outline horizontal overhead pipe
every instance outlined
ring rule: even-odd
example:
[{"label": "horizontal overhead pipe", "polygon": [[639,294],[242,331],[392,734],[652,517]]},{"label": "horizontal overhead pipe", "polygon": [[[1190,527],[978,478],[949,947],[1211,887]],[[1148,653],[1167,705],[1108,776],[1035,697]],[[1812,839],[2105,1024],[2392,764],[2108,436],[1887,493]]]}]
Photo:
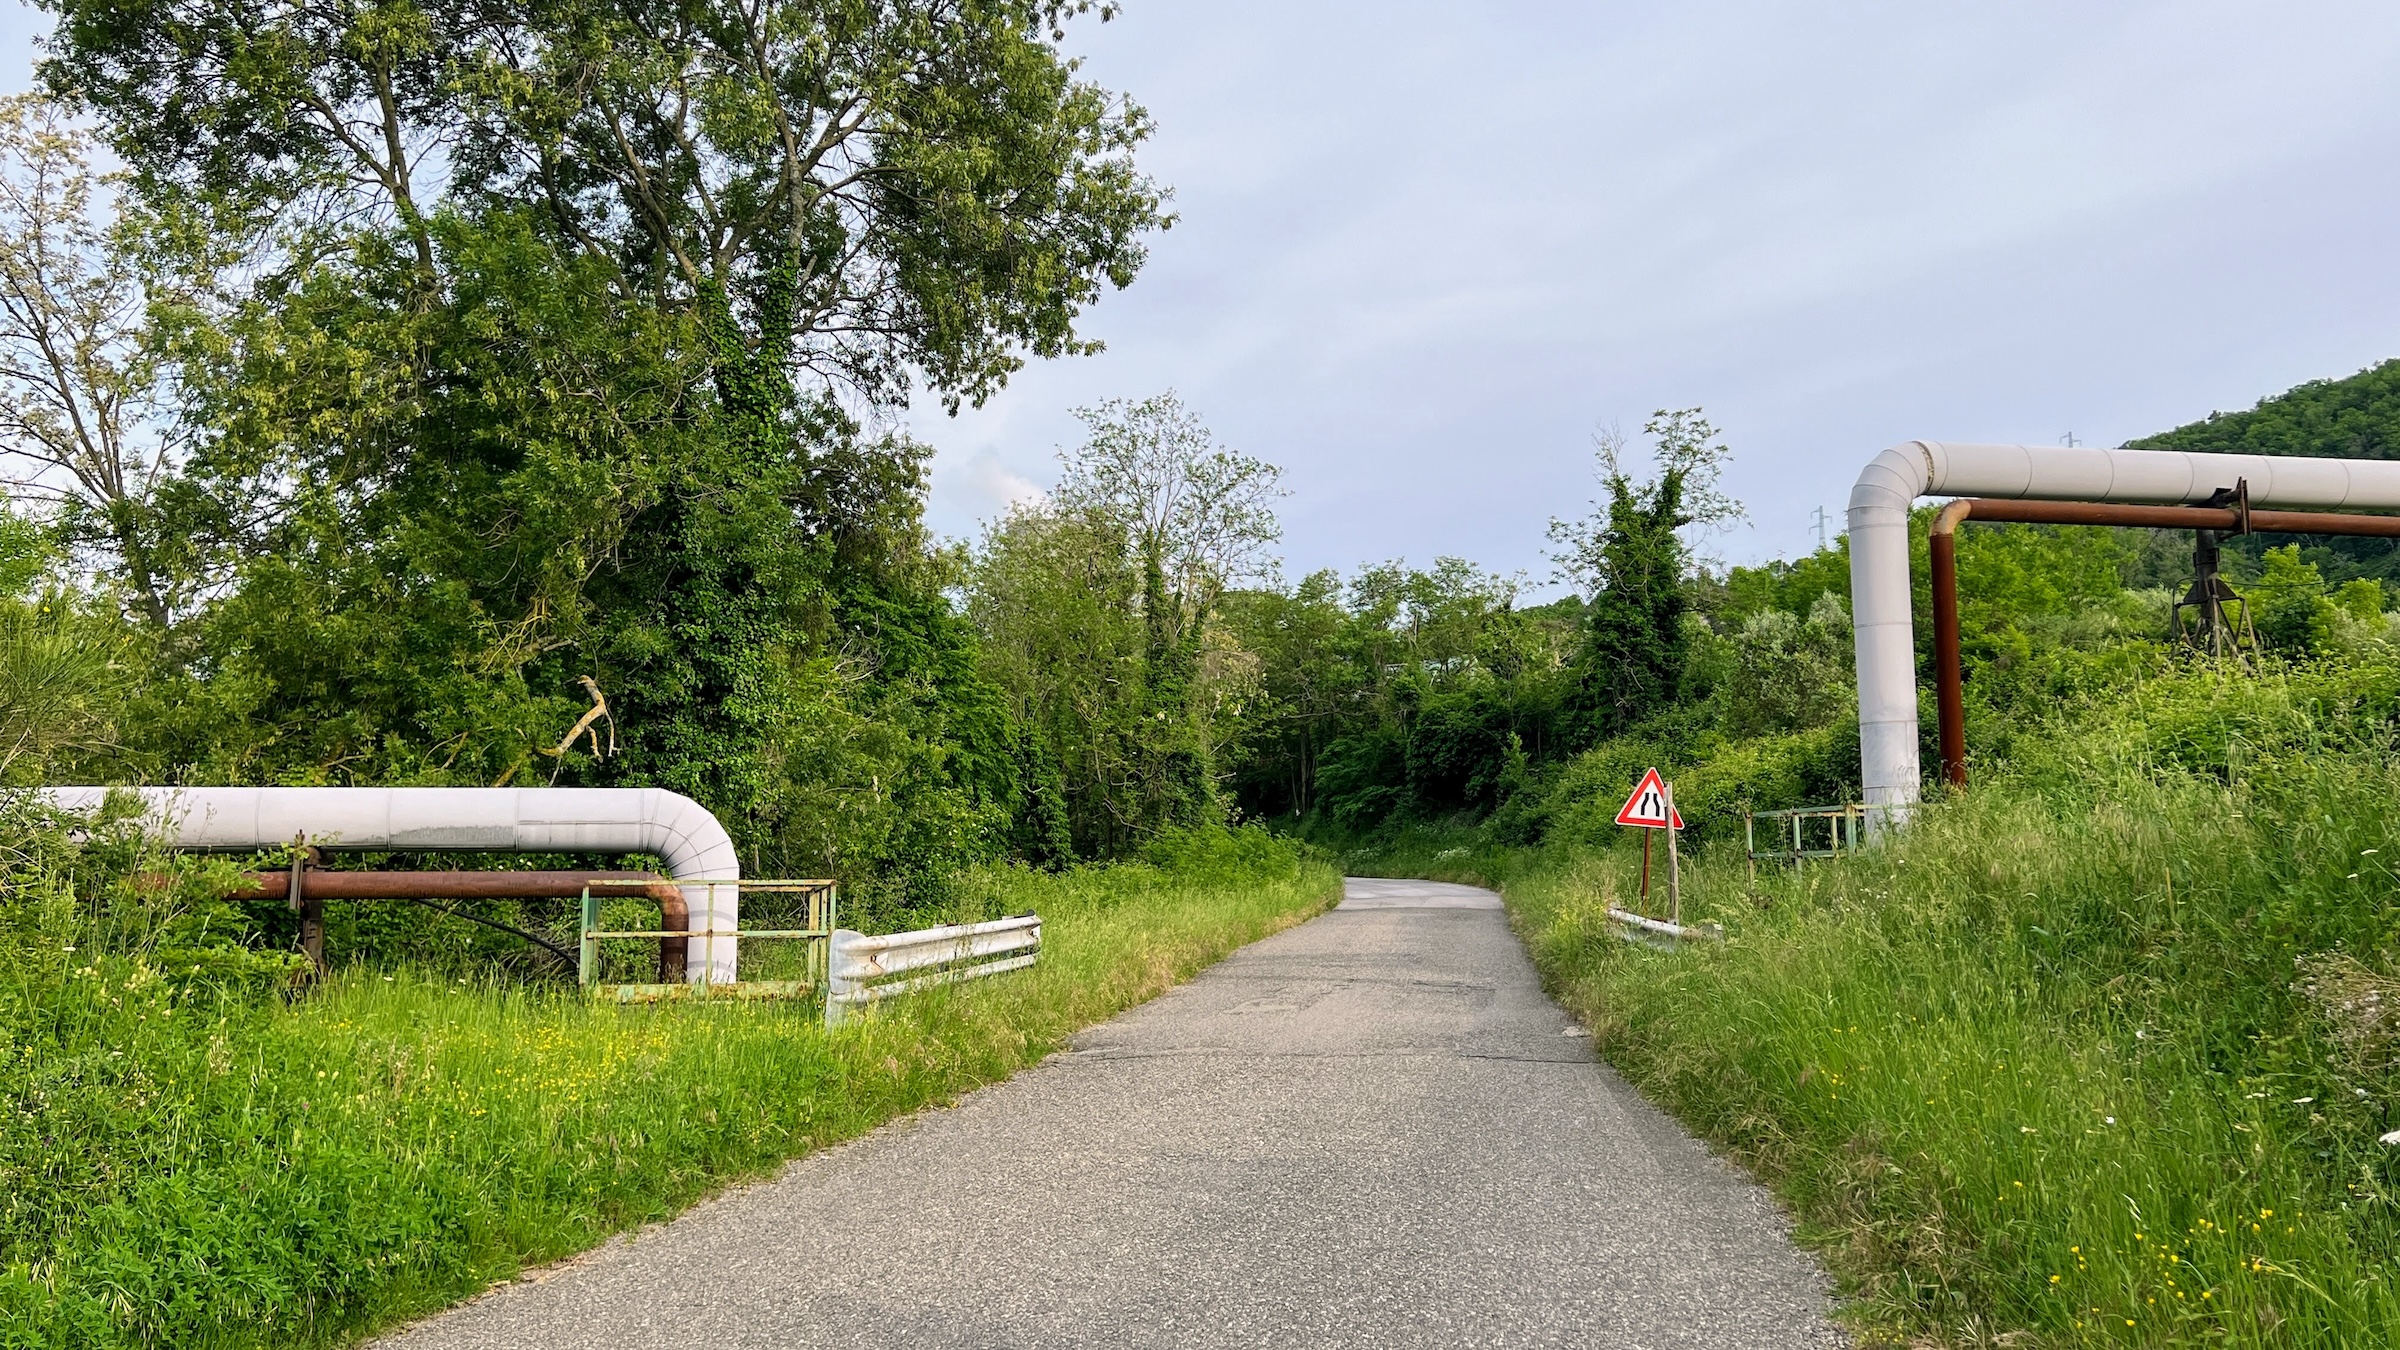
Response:
[{"label": "horizontal overhead pipe", "polygon": [[1944,780],[1959,788],[1967,783],[1962,667],[1955,555],[1957,526],[1970,519],[1996,523],[2024,523],[2209,530],[2236,533],[2278,533],[2400,538],[2400,516],[2201,507],[2149,506],[2083,502],[1962,499],[1945,504],[1929,526],[1929,554],[1935,640],[1938,727]]},{"label": "horizontal overhead pipe", "polygon": [[[738,856],[727,832],[712,814],[683,795],[657,788],[115,788],[94,786],[46,789],[45,798],[60,810],[96,810],[112,791],[138,795],[161,842],[175,848],[242,853],[304,842],[321,850],[355,852],[648,853],[662,858],[687,903],[687,923],[710,933],[731,933],[739,926],[738,885],[695,885],[699,881],[735,882],[740,874]],[[687,938],[687,979],[724,984],[737,978],[737,942],[733,937]]]},{"label": "horizontal overhead pipe", "polygon": [[[642,897],[660,905],[662,930],[679,933],[689,929],[689,907],[681,889],[667,879],[648,872],[517,871],[330,871],[299,868],[303,898],[319,900],[424,900],[575,898],[589,891],[596,895]],[[248,885],[227,898],[247,900],[289,900],[291,871],[249,873]],[[686,979],[689,938],[660,938],[659,983],[674,983]]]},{"label": "horizontal overhead pipe", "polygon": [[[1904,817],[1921,795],[1917,685],[1909,571],[1908,512],[1919,497],[1932,495],[1980,498],[1976,513],[2004,498],[2013,510],[2048,510],[2116,504],[2190,508],[2246,481],[2251,529],[2268,532],[2327,533],[2304,508],[2350,511],[2400,510],[2400,462],[2115,449],[1965,444],[1912,440],[1881,453],[1864,468],[1854,487],[1847,512],[1858,684],[1863,795],[1876,828]],[[2237,528],[2235,510],[2211,510],[2197,528]],[[2140,519],[2115,522],[2195,528],[2193,520]],[[2040,518],[2054,523],[2083,523],[2063,515]]]}]

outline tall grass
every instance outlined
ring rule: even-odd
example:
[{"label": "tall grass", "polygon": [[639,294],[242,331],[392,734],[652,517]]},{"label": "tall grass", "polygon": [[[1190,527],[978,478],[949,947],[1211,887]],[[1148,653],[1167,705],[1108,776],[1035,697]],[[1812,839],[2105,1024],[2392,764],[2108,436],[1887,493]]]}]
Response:
[{"label": "tall grass", "polygon": [[1685,915],[1724,923],[1728,941],[1658,953],[1612,936],[1603,913],[1635,887],[1636,851],[1572,845],[1509,853],[1426,835],[1402,855],[1413,871],[1499,882],[1544,975],[1629,1080],[1770,1180],[1851,1290],[1860,1324],[1876,1336],[1954,1345],[2400,1345],[2400,1147],[2379,1142],[2396,1125],[2400,921],[2400,771],[2388,749],[2388,680],[2249,680],[2201,672],[2029,741],[2017,761],[1956,800],[1933,803],[1893,842],[1846,861],[1748,876],[1737,843],[1709,850],[1686,874]]},{"label": "tall grass", "polygon": [[1160,862],[1047,876],[1011,869],[974,879],[994,902],[1045,917],[1043,961],[1026,972],[899,1000],[829,1034],[810,1005],[744,1003],[627,1007],[409,972],[353,968],[292,1004],[183,979],[146,956],[26,949],[20,977],[0,989],[0,1346],[332,1344],[448,1303],[518,1271],[676,1211],[713,1188],[1009,1074],[1056,1048],[1076,1029],[1153,995],[1238,946],[1318,912],[1337,894],[1335,873],[1253,833],[1189,839]]}]

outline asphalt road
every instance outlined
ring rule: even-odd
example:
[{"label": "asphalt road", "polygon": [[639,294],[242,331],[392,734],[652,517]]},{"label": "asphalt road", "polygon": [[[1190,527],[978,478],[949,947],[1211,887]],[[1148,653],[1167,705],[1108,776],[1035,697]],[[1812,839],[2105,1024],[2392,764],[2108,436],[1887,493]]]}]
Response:
[{"label": "asphalt road", "polygon": [[1354,880],[1337,910],[1240,952],[1185,986],[1080,1036],[1072,1049],[1005,1083],[795,1164],[775,1181],[738,1190],[654,1229],[433,1319],[384,1343],[412,1350],[500,1347],[1091,1346],[1575,1346],[1749,1350],[1836,1346],[1823,1275],[1793,1245],[1767,1197],[1598,1064],[1579,1028],[1546,996],[1491,893],[1440,884]]}]

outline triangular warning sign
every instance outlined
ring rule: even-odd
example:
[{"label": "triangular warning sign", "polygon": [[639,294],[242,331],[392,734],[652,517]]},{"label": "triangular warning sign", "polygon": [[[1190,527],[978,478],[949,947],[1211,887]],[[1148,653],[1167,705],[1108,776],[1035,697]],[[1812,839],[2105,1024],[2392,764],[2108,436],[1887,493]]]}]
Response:
[{"label": "triangular warning sign", "polygon": [[[1669,823],[1666,787],[1658,771],[1652,768],[1647,771],[1615,818],[1615,822],[1621,825],[1651,828],[1667,828]],[[1685,827],[1678,810],[1674,815],[1673,827],[1680,831]]]}]

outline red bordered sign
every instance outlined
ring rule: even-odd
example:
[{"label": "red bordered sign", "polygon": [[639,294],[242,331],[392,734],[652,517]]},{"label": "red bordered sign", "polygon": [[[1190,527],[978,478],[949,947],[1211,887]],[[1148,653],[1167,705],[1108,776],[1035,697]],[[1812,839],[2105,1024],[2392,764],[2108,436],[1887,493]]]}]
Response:
[{"label": "red bordered sign", "polygon": [[[1627,826],[1661,829],[1669,827],[1669,810],[1666,787],[1658,771],[1652,768],[1647,771],[1615,818],[1615,823]],[[1680,831],[1685,827],[1678,811],[1673,814],[1672,827]]]}]

